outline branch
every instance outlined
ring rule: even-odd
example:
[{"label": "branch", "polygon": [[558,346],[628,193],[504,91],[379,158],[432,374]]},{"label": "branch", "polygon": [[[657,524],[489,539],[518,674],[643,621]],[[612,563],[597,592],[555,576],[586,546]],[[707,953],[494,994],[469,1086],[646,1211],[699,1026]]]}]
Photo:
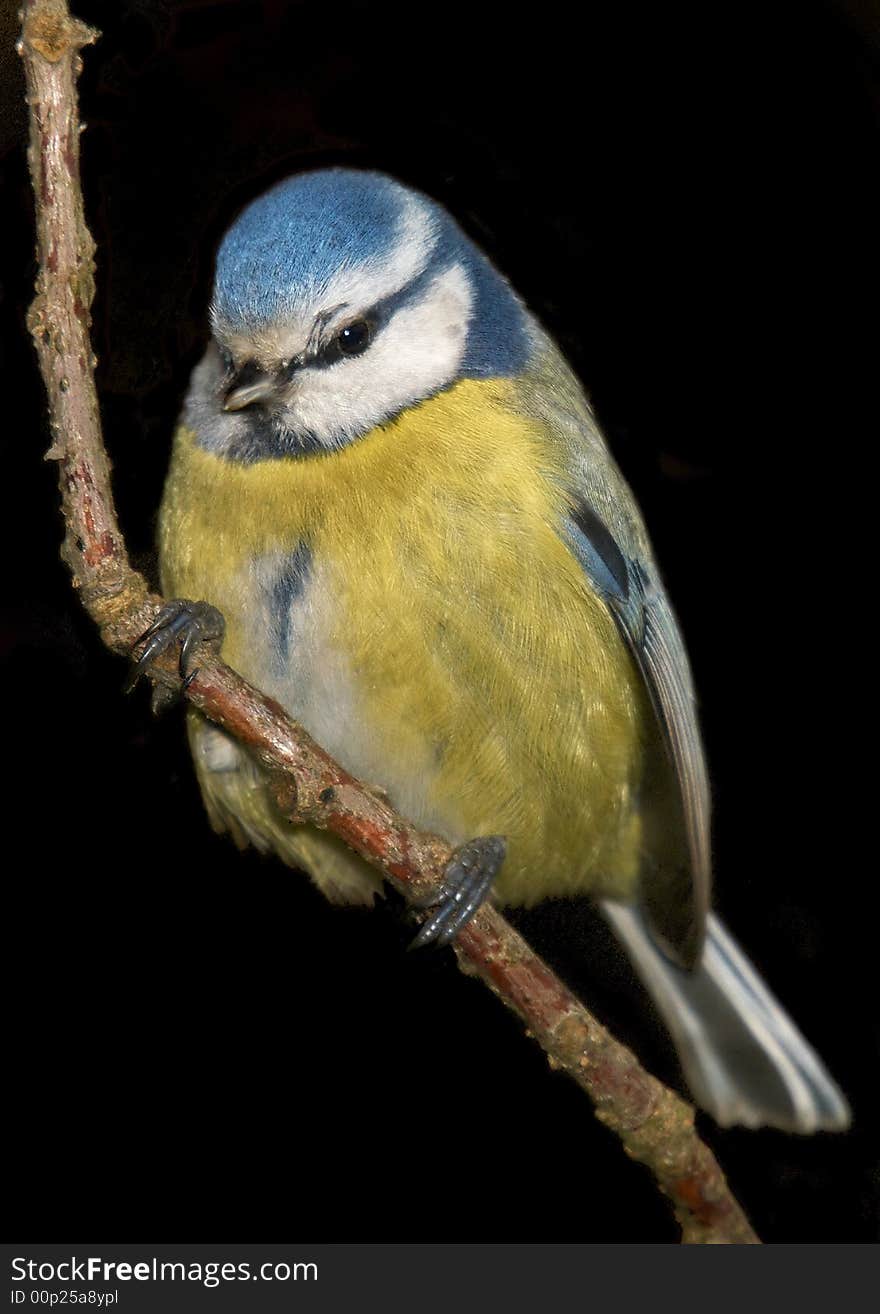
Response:
[{"label": "branch", "polygon": [[[84,221],[79,175],[79,135],[75,83],[81,67],[79,51],[99,35],[70,16],[65,0],[25,0],[19,49],[24,61],[30,117],[29,163],[35,196],[38,268],[37,291],[28,318],[48,396],[53,442],[47,457],[58,462],[65,530],[62,553],[84,604],[111,650],[125,655],[155,617],[162,601],[130,567],[114,510],[107,457],[102,445],[89,332],[94,280],[94,245]],[[634,1056],[599,1024],[493,907],[485,905],[458,935],[455,948],[461,970],[479,976],[522,1021],[547,1054],[551,1067],[564,1069],[592,1099],[597,1118],[618,1135],[627,1154],[646,1165],[674,1207],[686,1243],[757,1243],[757,1238],[729,1189],[716,1159],[694,1131],[694,1109],[643,1070]],[[280,707],[217,659],[206,658],[184,695],[201,711],[247,746],[267,769],[277,801],[291,821],[324,827],[342,838],[411,900],[425,894],[436,882],[452,851],[440,838],[420,832],[330,758]],[[155,679],[180,688],[173,654],[156,663]]]}]

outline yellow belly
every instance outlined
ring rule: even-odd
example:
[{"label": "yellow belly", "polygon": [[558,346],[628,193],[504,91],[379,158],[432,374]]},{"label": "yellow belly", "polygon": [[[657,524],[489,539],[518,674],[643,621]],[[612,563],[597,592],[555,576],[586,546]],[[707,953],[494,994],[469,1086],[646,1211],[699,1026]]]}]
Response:
[{"label": "yellow belly", "polygon": [[[401,811],[456,843],[478,834],[505,834],[509,853],[496,887],[502,901],[530,903],[549,895],[629,893],[639,867],[640,829],[636,804],[645,724],[650,716],[636,673],[612,618],[558,533],[566,510],[563,493],[546,472],[554,468],[553,436],[512,410],[507,383],[465,381],[335,454],[238,466],[201,450],[187,430],[179,430],[160,520],[163,587],[168,595],[204,598],[225,612],[225,659],[280,700],[350,771],[385,789]],[[256,602],[262,563],[293,551],[306,543],[313,562],[287,667],[278,665]]]}]

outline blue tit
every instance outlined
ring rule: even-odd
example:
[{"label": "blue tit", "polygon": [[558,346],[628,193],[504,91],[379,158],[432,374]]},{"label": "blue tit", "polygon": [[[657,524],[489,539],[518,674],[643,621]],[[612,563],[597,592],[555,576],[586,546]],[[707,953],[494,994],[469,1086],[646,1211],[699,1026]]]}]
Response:
[{"label": "blue tit", "polygon": [[[354,775],[383,788],[400,812],[459,847],[423,939],[448,940],[491,886],[499,904],[529,905],[547,897],[586,895],[598,900],[668,1025],[694,1098],[720,1122],[809,1132],[847,1126],[847,1103],[823,1066],[710,909],[710,799],[688,659],[637,504],[606,446],[583,390],[555,345],[503,276],[439,204],[379,173],[331,168],[291,177],[249,204],[225,234],[217,254],[209,348],[191,376],[161,508],[160,554],[166,596],[203,600],[225,616],[224,658],[279,703]],[[379,888],[377,873],[331,835],[288,823],[277,811],[261,769],[243,748],[193,711],[187,724],[195,766],[212,825],[307,872],[332,901],[370,904]]]}]

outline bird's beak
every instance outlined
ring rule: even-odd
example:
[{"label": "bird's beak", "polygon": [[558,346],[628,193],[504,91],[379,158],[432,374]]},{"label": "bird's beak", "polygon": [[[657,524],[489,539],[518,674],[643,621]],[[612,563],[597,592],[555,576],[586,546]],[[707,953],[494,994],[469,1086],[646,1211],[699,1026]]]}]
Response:
[{"label": "bird's beak", "polygon": [[223,398],[223,410],[228,411],[238,411],[256,403],[266,401],[276,389],[276,381],[274,377],[261,371],[251,362],[244,366],[233,379]]}]

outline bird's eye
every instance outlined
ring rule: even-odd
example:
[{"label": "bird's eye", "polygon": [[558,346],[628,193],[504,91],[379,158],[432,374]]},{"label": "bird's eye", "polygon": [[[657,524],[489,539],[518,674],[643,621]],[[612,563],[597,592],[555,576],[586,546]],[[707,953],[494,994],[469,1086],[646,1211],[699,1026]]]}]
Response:
[{"label": "bird's eye", "polygon": [[370,344],[372,337],[372,329],[370,323],[362,319],[354,321],[341,329],[336,338],[336,343],[340,352],[346,356],[355,356],[365,351]]}]

